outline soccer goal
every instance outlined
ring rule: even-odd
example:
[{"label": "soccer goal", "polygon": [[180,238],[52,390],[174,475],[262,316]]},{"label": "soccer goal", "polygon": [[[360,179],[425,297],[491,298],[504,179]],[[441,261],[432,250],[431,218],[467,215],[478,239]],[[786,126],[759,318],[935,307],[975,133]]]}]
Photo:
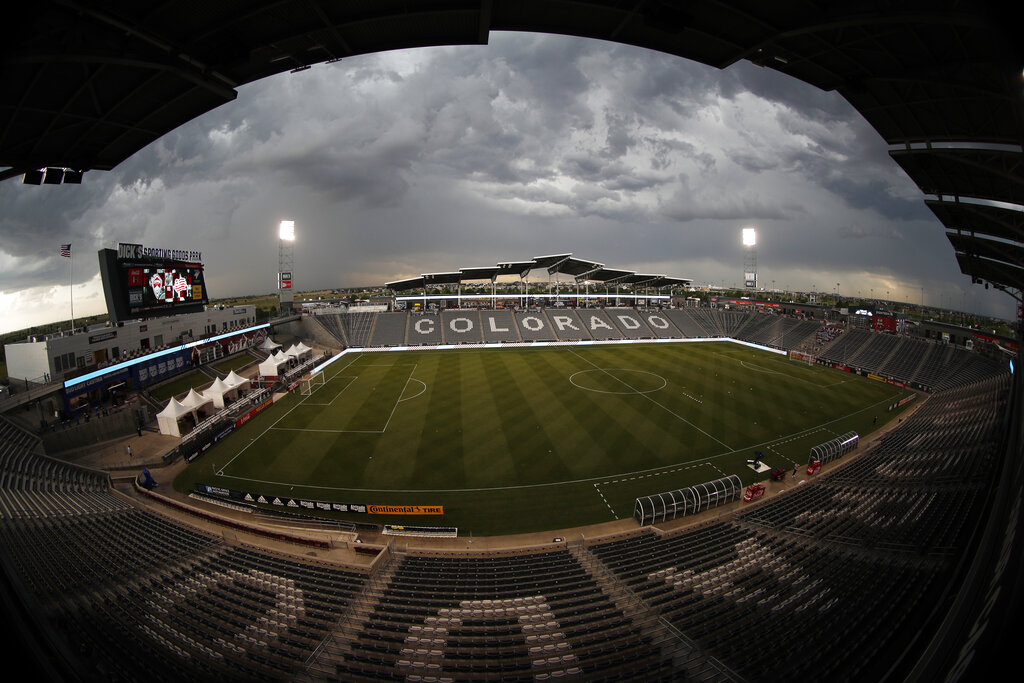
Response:
[{"label": "soccer goal", "polygon": [[303,396],[310,396],[318,389],[325,385],[325,376],[323,372],[320,372],[302,380],[300,386],[300,391]]},{"label": "soccer goal", "polygon": [[793,361],[799,361],[804,362],[809,365],[816,365],[816,357],[812,355],[796,351],[790,351],[788,354],[788,358]]}]

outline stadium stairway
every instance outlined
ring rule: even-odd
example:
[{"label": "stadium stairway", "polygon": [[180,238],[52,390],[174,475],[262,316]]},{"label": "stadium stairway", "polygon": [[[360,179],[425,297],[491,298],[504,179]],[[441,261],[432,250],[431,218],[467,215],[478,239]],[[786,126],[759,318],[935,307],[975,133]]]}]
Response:
[{"label": "stadium stairway", "polygon": [[[398,556],[382,562],[375,574],[255,547],[135,505],[110,485],[109,475],[39,455],[38,438],[0,419],[0,541],[3,568],[38,624],[72,652],[77,669],[98,680],[326,680],[505,679],[679,680],[684,673],[702,680],[882,680],[893,662],[932,631],[940,609],[963,587],[962,562],[969,558],[974,529],[987,512],[1005,418],[1010,376],[992,362],[969,352],[933,345],[929,362],[941,384],[922,407],[863,454],[802,485],[695,528],[644,530],[622,538],[588,540],[588,547]],[[767,638],[784,646],[776,653],[756,649]]]},{"label": "stadium stairway", "polygon": [[570,550],[580,564],[593,576],[615,606],[622,610],[652,642],[669,642],[674,672],[693,680],[710,681],[732,681],[741,680],[740,676],[703,650],[693,641],[667,621],[640,596],[626,584],[618,579],[607,567],[582,544],[570,545]]},{"label": "stadium stairway", "polygon": [[322,316],[310,315],[302,318],[317,331],[312,335],[315,339],[318,333],[325,335],[336,343],[339,348],[347,348],[347,344],[340,326],[335,327],[333,326],[329,327],[323,319],[332,318],[337,316]]}]

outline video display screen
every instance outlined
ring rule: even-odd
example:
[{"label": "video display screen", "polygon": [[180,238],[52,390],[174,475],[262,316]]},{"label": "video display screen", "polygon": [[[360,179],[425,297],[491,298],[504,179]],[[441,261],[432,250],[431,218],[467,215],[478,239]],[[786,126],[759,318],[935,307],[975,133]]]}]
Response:
[{"label": "video display screen", "polygon": [[201,263],[155,258],[119,258],[113,250],[100,250],[100,268],[109,315],[112,321],[119,321],[201,311],[208,302],[208,293],[205,285],[204,268]]},{"label": "video display screen", "polygon": [[143,267],[131,266],[126,268],[129,306],[132,311],[145,311],[157,307],[173,306],[177,304],[203,302],[205,289],[203,281],[203,270],[201,266],[172,266],[163,263],[162,266]]}]

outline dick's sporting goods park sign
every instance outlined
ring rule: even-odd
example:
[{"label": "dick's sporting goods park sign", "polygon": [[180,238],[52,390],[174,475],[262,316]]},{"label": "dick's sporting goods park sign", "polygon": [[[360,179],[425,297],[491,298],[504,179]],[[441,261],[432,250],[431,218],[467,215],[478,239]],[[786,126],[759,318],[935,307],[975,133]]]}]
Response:
[{"label": "dick's sporting goods park sign", "polygon": [[199,493],[245,503],[267,505],[296,510],[307,510],[313,512],[331,512],[398,515],[444,515],[444,506],[404,505],[379,505],[315,500],[282,496],[276,496],[237,490],[197,483],[195,488]]}]

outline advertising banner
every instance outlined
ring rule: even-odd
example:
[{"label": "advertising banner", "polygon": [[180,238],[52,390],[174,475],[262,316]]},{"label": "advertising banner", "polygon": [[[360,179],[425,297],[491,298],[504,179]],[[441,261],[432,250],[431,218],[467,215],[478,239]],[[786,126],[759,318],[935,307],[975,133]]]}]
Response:
[{"label": "advertising banner", "polygon": [[196,490],[201,493],[251,503],[258,503],[294,509],[328,512],[344,512],[378,514],[425,515],[444,515],[444,506],[405,505],[368,505],[360,503],[340,502],[261,494],[256,492],[229,489],[217,486],[197,483]]},{"label": "advertising banner", "polygon": [[443,506],[398,505],[369,505],[368,510],[370,514],[388,514],[411,515],[443,515],[444,511]]}]

